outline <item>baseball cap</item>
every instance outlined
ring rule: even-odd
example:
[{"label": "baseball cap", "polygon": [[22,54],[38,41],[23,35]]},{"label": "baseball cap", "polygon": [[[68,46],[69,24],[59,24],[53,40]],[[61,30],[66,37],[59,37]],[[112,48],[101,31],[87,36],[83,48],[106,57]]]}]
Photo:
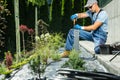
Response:
[{"label": "baseball cap", "polygon": [[94,3],[98,3],[97,0],[88,0],[86,5],[83,7],[88,7],[93,5]]}]

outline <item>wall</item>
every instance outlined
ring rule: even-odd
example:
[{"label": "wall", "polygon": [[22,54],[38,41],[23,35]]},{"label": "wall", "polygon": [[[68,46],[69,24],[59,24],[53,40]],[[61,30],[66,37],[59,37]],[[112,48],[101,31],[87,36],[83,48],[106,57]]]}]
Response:
[{"label": "wall", "polygon": [[109,17],[108,28],[108,38],[107,43],[113,43],[117,41],[120,41],[120,7],[119,3],[120,5],[120,0],[113,0],[108,4],[103,8],[103,9],[107,11]]}]

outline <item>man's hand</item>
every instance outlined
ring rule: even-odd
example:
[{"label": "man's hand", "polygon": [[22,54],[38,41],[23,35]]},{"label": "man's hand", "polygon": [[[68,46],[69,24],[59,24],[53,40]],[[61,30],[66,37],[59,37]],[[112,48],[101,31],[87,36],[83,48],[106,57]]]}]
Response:
[{"label": "man's hand", "polygon": [[78,29],[81,30],[82,28],[83,27],[77,24],[74,26],[74,29]]},{"label": "man's hand", "polygon": [[72,22],[73,20],[78,18],[78,14],[74,14],[69,18],[71,18]]}]

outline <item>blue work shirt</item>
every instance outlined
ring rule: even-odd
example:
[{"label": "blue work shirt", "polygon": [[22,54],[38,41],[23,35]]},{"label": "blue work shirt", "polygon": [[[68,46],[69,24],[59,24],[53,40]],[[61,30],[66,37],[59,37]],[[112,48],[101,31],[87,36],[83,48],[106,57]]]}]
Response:
[{"label": "blue work shirt", "polygon": [[87,14],[91,19],[93,25],[95,21],[98,21],[104,23],[100,26],[101,28],[104,32],[108,32],[108,16],[106,12],[106,11],[103,10],[98,13],[98,16],[97,13],[93,13],[92,15],[92,13],[90,10],[86,11]]},{"label": "blue work shirt", "polygon": [[[102,9],[99,13],[95,13],[91,14],[93,13],[89,10],[86,12],[87,14],[91,19],[93,25],[96,21],[101,22],[102,22],[102,25],[100,26],[95,30],[91,31],[93,39],[95,43],[95,48],[99,48],[100,45],[104,45],[107,39],[108,25],[108,17],[107,13],[103,10]],[[100,51],[98,50],[96,49],[96,51]]]}]

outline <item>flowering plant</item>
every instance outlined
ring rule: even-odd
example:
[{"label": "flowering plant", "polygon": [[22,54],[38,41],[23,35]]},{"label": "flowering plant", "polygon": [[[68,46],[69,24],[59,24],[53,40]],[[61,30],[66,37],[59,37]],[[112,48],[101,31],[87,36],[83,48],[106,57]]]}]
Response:
[{"label": "flowering plant", "polygon": [[34,31],[31,27],[29,30],[28,28],[28,33],[29,35],[33,35],[34,33]]},{"label": "flowering plant", "polygon": [[20,25],[20,31],[22,32],[26,32],[28,29],[26,25]]},{"label": "flowering plant", "polygon": [[23,46],[23,51],[25,55],[25,44],[24,35],[24,31],[25,33],[28,29],[26,25],[20,25],[20,30],[22,34]]}]

